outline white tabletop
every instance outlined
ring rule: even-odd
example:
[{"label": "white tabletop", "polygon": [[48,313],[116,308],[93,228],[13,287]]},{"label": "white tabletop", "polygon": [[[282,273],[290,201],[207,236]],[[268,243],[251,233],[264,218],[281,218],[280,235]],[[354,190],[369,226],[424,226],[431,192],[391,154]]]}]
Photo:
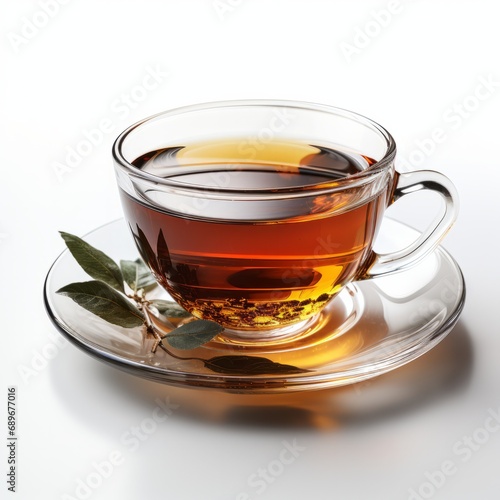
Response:
[{"label": "white tabletop", "polygon": [[[0,80],[2,194],[0,228],[3,321],[1,435],[6,436],[8,387],[16,386],[16,498],[25,499],[270,499],[498,499],[500,492],[498,457],[500,450],[500,343],[498,320],[498,246],[500,73],[498,16],[495,1],[434,1],[204,0],[153,2],[39,0],[28,2],[5,2],[0,16],[2,76]],[[255,397],[176,388],[142,380],[102,364],[63,340],[44,312],[42,284],[50,265],[63,248],[58,229],[81,235],[121,216],[110,155],[112,140],[125,126],[156,112],[186,104],[236,98],[276,98],[318,102],[350,109],[375,119],[392,132],[398,144],[401,168],[436,169],[451,177],[461,195],[461,214],[443,245],[460,263],[467,282],[468,300],[458,325],[442,343],[417,361],[372,381],[335,390]],[[420,228],[433,217],[432,202],[416,198],[390,210],[392,215]],[[0,470],[9,470],[4,437]],[[67,158],[80,145],[81,158]],[[3,474],[2,499],[9,485]],[[81,145],[86,136],[93,144],[87,149]]]}]

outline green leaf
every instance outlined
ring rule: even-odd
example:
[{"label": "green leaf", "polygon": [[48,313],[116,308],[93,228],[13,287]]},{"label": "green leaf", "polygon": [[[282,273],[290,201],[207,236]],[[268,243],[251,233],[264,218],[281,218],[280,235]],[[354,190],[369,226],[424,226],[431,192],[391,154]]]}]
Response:
[{"label": "green leaf", "polygon": [[120,260],[120,265],[124,280],[129,285],[132,290],[136,291],[140,289],[148,289],[157,284],[155,279],[148,268],[141,259],[136,259],[135,261],[125,260]]},{"label": "green leaf", "polygon": [[278,363],[266,358],[254,356],[239,355],[229,355],[225,356],[220,356],[208,359],[203,361],[205,366],[211,370],[218,373],[242,375],[287,374],[304,373],[308,371],[294,366]]},{"label": "green leaf", "polygon": [[87,274],[93,278],[104,282],[116,289],[122,291],[124,290],[123,281],[123,276],[117,264],[109,257],[101,251],[95,248],[80,238],[68,233],[60,232],[61,235],[74,258]]},{"label": "green leaf", "polygon": [[155,300],[151,300],[151,304],[158,310],[158,312],[164,316],[171,318],[186,318],[191,316],[191,314],[175,302],[156,299]]},{"label": "green leaf", "polygon": [[137,266],[134,261],[124,260],[120,260],[120,266],[123,277],[125,282],[129,285],[131,289],[136,290],[135,284],[137,280],[138,276],[137,277],[138,271]]},{"label": "green leaf", "polygon": [[69,297],[79,305],[95,315],[112,324],[128,328],[140,326],[144,323],[144,316],[128,299],[105,283],[100,281],[89,281],[69,284],[58,290],[56,293]]},{"label": "green leaf", "polygon": [[164,338],[171,346],[177,349],[187,350],[196,348],[208,342],[225,329],[222,326],[212,321],[204,320],[196,320],[183,325],[169,332]]}]

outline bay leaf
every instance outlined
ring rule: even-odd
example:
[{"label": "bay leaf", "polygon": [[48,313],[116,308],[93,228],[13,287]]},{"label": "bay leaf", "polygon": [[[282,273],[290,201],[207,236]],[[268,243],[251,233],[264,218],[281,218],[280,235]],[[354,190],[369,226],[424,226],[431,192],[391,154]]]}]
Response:
[{"label": "bay leaf", "polygon": [[208,342],[225,329],[222,326],[212,321],[204,320],[196,320],[183,325],[173,330],[166,335],[163,340],[167,341],[169,345],[177,349],[186,350],[194,349]]},{"label": "bay leaf", "polygon": [[157,299],[153,299],[155,300],[151,300],[151,304],[158,310],[158,312],[164,316],[172,318],[186,318],[191,316],[191,314],[175,302]]},{"label": "bay leaf", "polygon": [[106,283],[117,290],[124,291],[123,278],[122,272],[115,262],[103,252],[95,248],[77,236],[61,231],[60,233],[65,242],[68,249],[78,263],[89,276],[95,279]]},{"label": "bay leaf", "polygon": [[227,355],[210,358],[204,361],[205,367],[218,373],[240,375],[288,374],[305,373],[308,371],[291,365],[282,364],[263,357],[242,355]]},{"label": "bay leaf", "polygon": [[141,259],[136,259],[135,261],[125,260],[120,260],[120,267],[125,281],[134,292],[141,289],[149,289],[157,285],[156,280],[148,268]]},{"label": "bay leaf", "polygon": [[129,300],[106,283],[99,281],[89,281],[69,284],[59,289],[56,293],[69,297],[79,305],[97,316],[110,323],[127,328],[141,326],[144,322],[144,318],[143,313],[132,304]]}]

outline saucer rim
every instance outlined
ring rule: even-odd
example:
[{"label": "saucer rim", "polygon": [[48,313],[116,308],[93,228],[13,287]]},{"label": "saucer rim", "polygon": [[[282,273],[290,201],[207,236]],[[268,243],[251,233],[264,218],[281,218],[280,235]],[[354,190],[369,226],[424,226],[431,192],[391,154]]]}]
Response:
[{"label": "saucer rim", "polygon": [[[351,367],[347,370],[320,374],[315,373],[314,378],[300,374],[268,375],[240,375],[213,373],[204,375],[183,372],[159,366],[146,365],[123,356],[119,356],[104,349],[98,344],[83,337],[60,321],[50,304],[48,284],[54,270],[60,260],[69,252],[67,248],[60,253],[50,267],[45,278],[43,288],[43,299],[45,308],[50,320],[63,337],[91,357],[135,376],[170,385],[188,388],[199,388],[249,394],[258,394],[282,392],[319,390],[362,382],[391,371],[419,358],[433,348],[447,336],[456,324],[464,308],[466,297],[466,285],[463,273],[458,263],[446,249],[439,245],[431,254],[437,252],[450,261],[457,272],[461,293],[453,310],[441,325],[427,337],[420,338],[414,345],[395,355],[374,362],[369,365],[362,364],[358,367]],[[122,222],[124,218],[118,218],[102,225],[84,234],[83,239],[109,226]],[[405,223],[389,217],[385,218],[418,234],[420,231]],[[375,281],[383,277],[370,278]]]}]

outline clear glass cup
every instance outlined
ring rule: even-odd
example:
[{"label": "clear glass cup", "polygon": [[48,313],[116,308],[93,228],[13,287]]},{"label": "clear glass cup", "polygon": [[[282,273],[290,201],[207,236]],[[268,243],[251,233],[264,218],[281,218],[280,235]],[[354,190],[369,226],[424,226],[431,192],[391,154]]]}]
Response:
[{"label": "clear glass cup", "polygon": [[[449,179],[435,171],[395,172],[396,145],[389,132],[373,121],[350,111],[323,105],[286,101],[257,101],[253,100],[210,103],[176,109],[155,115],[131,126],[118,137],[113,147],[115,169],[126,218],[142,258],[150,267],[157,280],[179,304],[198,317],[216,321],[224,326],[226,335],[238,338],[273,341],[296,333],[310,324],[337,293],[350,282],[405,270],[433,251],[454,222],[458,208],[457,192]],[[408,247],[389,254],[379,255],[372,249],[386,208],[403,196],[422,190],[434,191],[445,200],[443,215]]]}]

